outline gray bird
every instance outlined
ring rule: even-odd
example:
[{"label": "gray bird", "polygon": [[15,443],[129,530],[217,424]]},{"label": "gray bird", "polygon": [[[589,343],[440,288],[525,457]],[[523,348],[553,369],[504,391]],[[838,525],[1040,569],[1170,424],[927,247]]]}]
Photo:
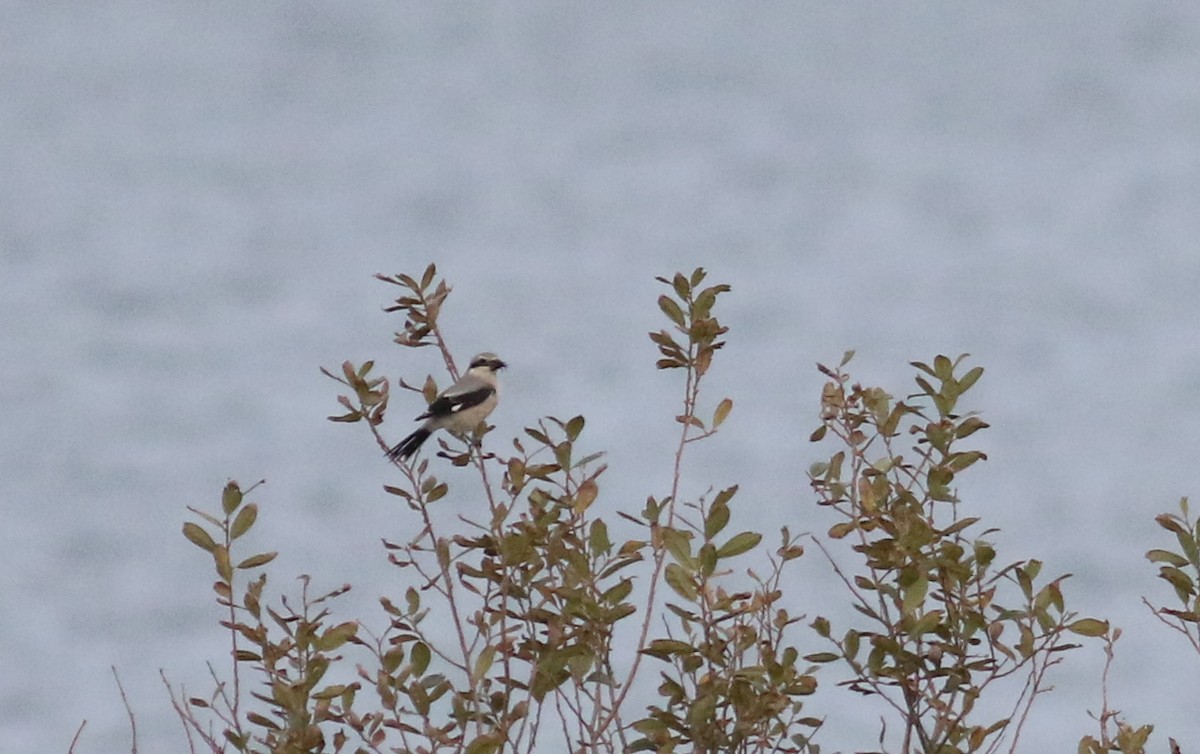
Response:
[{"label": "gray bird", "polygon": [[462,438],[475,429],[496,407],[498,400],[498,386],[497,371],[507,366],[494,353],[484,352],[473,357],[467,370],[458,381],[446,389],[429,405],[427,410],[415,419],[425,419],[425,423],[392,448],[387,455],[392,460],[406,460],[413,455],[436,429],[445,429]]}]

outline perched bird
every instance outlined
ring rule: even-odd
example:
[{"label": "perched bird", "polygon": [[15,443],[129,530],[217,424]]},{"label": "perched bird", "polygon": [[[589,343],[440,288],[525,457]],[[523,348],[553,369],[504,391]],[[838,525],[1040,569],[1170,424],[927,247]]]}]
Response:
[{"label": "perched bird", "polygon": [[421,426],[392,448],[387,455],[392,460],[405,460],[413,455],[434,431],[443,428],[458,436],[465,436],[477,427],[496,407],[498,400],[498,386],[497,371],[507,366],[494,353],[484,352],[473,357],[467,370],[460,379],[441,393],[416,420],[426,420]]}]

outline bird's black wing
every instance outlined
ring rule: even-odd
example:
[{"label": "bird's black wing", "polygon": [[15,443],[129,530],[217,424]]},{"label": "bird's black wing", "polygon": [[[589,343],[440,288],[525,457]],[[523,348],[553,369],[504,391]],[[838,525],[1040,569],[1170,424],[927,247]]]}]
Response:
[{"label": "bird's black wing", "polygon": [[473,390],[454,394],[444,394],[438,397],[418,419],[434,417],[439,418],[448,416],[478,405],[484,402],[495,393],[495,388],[487,385]]}]

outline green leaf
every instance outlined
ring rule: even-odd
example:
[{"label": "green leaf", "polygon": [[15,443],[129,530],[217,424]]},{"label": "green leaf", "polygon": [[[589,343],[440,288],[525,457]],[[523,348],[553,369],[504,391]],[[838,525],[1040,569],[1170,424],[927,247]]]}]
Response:
[{"label": "green leaf", "polygon": [[1160,568],[1159,577],[1165,580],[1174,587],[1180,600],[1186,602],[1197,595],[1195,584],[1191,577],[1180,569],[1170,566],[1164,566]]},{"label": "green leaf", "polygon": [[[1145,744],[1153,730],[1153,725],[1144,725],[1135,729],[1129,726],[1118,726],[1117,744],[1122,752],[1145,752]],[[1172,751],[1180,751],[1177,745],[1173,745]]]},{"label": "green leaf", "polygon": [[976,540],[973,545],[974,556],[976,560],[978,569],[985,570],[989,567],[996,555],[994,547],[990,543],[980,540]]},{"label": "green leaf", "polygon": [[607,526],[602,519],[597,519],[592,522],[590,527],[588,539],[588,545],[589,553],[596,556],[608,555],[612,549],[612,543],[609,537]]},{"label": "green leaf", "polygon": [[207,531],[194,522],[187,522],[183,524],[182,532],[185,537],[194,544],[204,550],[211,553],[216,546],[216,543]]},{"label": "green leaf", "polygon": [[718,549],[717,553],[717,557],[722,559],[731,557],[742,554],[753,549],[758,545],[762,538],[761,534],[756,532],[744,531],[734,536]]},{"label": "green leaf", "polygon": [[414,643],[410,653],[410,661],[414,675],[420,676],[424,674],[431,660],[431,649],[423,642],[418,641]]},{"label": "green leaf", "polygon": [[953,365],[949,358],[943,355],[939,355],[935,357],[933,366],[935,376],[942,381],[949,381],[953,376]]},{"label": "green leaf", "polygon": [[428,693],[420,683],[412,683],[408,685],[407,690],[409,697],[417,714],[423,716],[428,716],[431,706],[431,702]]},{"label": "green leaf", "polygon": [[698,593],[697,588],[687,571],[676,563],[668,563],[664,572],[664,579],[671,588],[681,597],[691,602],[695,601]]},{"label": "green leaf", "polygon": [[943,465],[931,467],[927,474],[928,484],[930,491],[930,497],[936,500],[947,499],[935,493],[935,490],[939,493],[949,494],[948,489],[954,478],[954,472],[950,467]]},{"label": "green leaf", "polygon": [[857,523],[850,521],[845,522],[840,522],[831,526],[828,532],[829,537],[836,540],[843,538],[857,529]]},{"label": "green leaf", "polygon": [[582,483],[576,493],[574,502],[573,509],[577,514],[581,514],[588,509],[598,496],[598,486],[594,479],[588,479]]},{"label": "green leaf", "polygon": [[829,638],[831,632],[830,623],[826,618],[819,616],[813,620],[811,626],[817,634],[823,638]]},{"label": "green leaf", "polygon": [[847,659],[853,662],[856,657],[860,646],[860,634],[856,631],[851,629],[846,632],[843,641],[843,650]]},{"label": "green leaf", "polygon": [[932,368],[926,364],[922,362],[913,361],[915,362],[910,362],[911,366],[915,367],[930,376],[936,376]]},{"label": "green leaf", "polygon": [[1043,565],[1042,561],[1035,559],[1029,559],[1022,570],[1027,575],[1029,579],[1034,580],[1038,578]]},{"label": "green leaf", "polygon": [[693,306],[693,316],[700,319],[708,318],[712,307],[715,303],[717,294],[720,293],[719,286],[714,286],[705,289],[696,297]]},{"label": "green leaf", "polygon": [[706,578],[710,577],[715,573],[717,564],[717,555],[715,546],[710,542],[706,542],[701,547],[698,553],[698,558],[702,575]]},{"label": "green leaf", "polygon": [[739,489],[739,485],[734,485],[720,491],[714,499],[713,506],[727,504],[735,495]]},{"label": "green leaf", "polygon": [[694,701],[687,712],[686,719],[689,728],[693,730],[711,730],[714,726],[717,701],[717,694],[710,693],[700,696]]},{"label": "green leaf", "polygon": [[714,504],[711,508],[705,521],[705,540],[712,540],[717,534],[723,530],[728,523],[730,518],[730,510],[728,506],[723,504]]},{"label": "green leaf", "polygon": [[1169,564],[1173,566],[1182,568],[1188,565],[1189,561],[1176,553],[1167,550],[1155,549],[1147,552],[1145,557],[1152,562]]},{"label": "green leaf", "polygon": [[508,477],[514,491],[519,492],[524,487],[525,469],[526,467],[524,461],[514,456],[508,460]]},{"label": "green leaf", "polygon": [[690,294],[691,287],[687,279],[680,273],[676,273],[672,281],[673,287],[677,295],[680,300],[687,300]]},{"label": "green leaf", "polygon": [[1081,739],[1077,748],[1077,754],[1103,754],[1104,749],[1098,741],[1093,736],[1086,736]]},{"label": "green leaf", "polygon": [[631,578],[624,578],[616,585],[604,592],[601,596],[601,600],[610,605],[619,605],[632,592],[633,582]]},{"label": "green leaf", "polygon": [[230,529],[230,535],[231,539],[236,539],[243,535],[252,527],[256,520],[258,511],[257,505],[251,503],[242,508],[238,513]]},{"label": "green leaf", "polygon": [[571,468],[571,463],[572,445],[569,441],[565,441],[554,446],[553,450],[556,462],[560,469],[567,470]]},{"label": "green leaf", "polygon": [[274,560],[278,553],[276,552],[269,552],[255,555],[247,558],[238,563],[237,568],[243,570],[262,566]]},{"label": "green leaf", "polygon": [[1109,631],[1109,622],[1092,618],[1084,618],[1073,622],[1067,626],[1068,630],[1078,635],[1089,637],[1095,637],[1104,636]]},{"label": "green leaf", "polygon": [[664,356],[677,357],[683,356],[684,352],[682,348],[665,329],[656,332],[652,331],[648,333],[649,338],[658,346],[660,351]]},{"label": "green leaf", "polygon": [[475,664],[470,679],[473,685],[477,685],[489,672],[493,665],[496,653],[496,646],[489,645],[484,647],[476,658]]},{"label": "green leaf", "polygon": [[943,616],[941,611],[933,610],[926,613],[914,623],[908,631],[908,635],[915,638],[934,631],[941,625]]},{"label": "green leaf", "polygon": [[229,515],[241,504],[243,496],[239,486],[236,481],[230,481],[225,487],[222,494],[222,507],[225,514]]},{"label": "green leaf", "polygon": [[978,461],[987,459],[986,454],[980,451],[969,451],[967,452],[959,452],[952,454],[946,465],[954,472],[961,472]]},{"label": "green leaf", "polygon": [[919,575],[909,583],[905,584],[902,588],[902,604],[903,610],[906,615],[912,615],[924,602],[927,594],[929,583],[927,578],[922,575]]},{"label": "green leaf", "polygon": [[344,684],[335,684],[313,693],[312,698],[315,700],[330,700],[343,695],[350,688]]},{"label": "green leaf", "polygon": [[228,549],[222,545],[215,545],[211,552],[213,556],[215,568],[219,576],[222,580],[227,582],[231,581],[233,572]]},{"label": "green leaf", "polygon": [[439,393],[438,386],[432,375],[427,375],[426,379],[422,386],[421,392],[427,404],[432,404]]},{"label": "green leaf", "polygon": [[[1019,639],[1015,647],[1017,651],[1024,659],[1028,659],[1035,653],[1036,645],[1036,636],[1033,629],[1030,625],[1020,624],[1018,627]],[[1044,630],[1044,617],[1039,615],[1035,611],[1035,615],[1038,619],[1038,626]]]},{"label": "green leaf", "polygon": [[1161,514],[1155,517],[1155,521],[1163,528],[1176,534],[1186,534],[1188,531],[1179,521],[1177,517],[1169,514]]},{"label": "green leaf", "polygon": [[720,426],[726,419],[733,407],[733,401],[727,397],[720,402],[714,413],[712,421],[712,426],[714,429]]},{"label": "green leaf", "polygon": [[427,491],[424,503],[432,503],[444,497],[448,492],[448,485],[443,482],[436,484]]},{"label": "green leaf", "polygon": [[990,425],[977,417],[969,416],[959,423],[955,430],[955,434],[956,438],[961,439],[969,436],[978,431],[989,427]]},{"label": "green leaf", "polygon": [[585,418],[581,415],[574,417],[568,421],[565,427],[565,432],[569,440],[575,441],[583,430],[585,423]]},{"label": "green leaf", "polygon": [[969,527],[979,521],[979,517],[967,517],[953,523],[941,532],[942,536],[948,536],[959,532]]},{"label": "green leaf", "polygon": [[545,433],[535,428],[530,427],[526,427],[525,431],[527,435],[542,445],[547,446],[553,446],[553,444]]},{"label": "green leaf", "polygon": [[922,390],[923,394],[928,396],[935,397],[939,394],[937,392],[933,387],[930,382],[922,377],[919,376],[914,379],[918,385]]},{"label": "green leaf", "polygon": [[1200,563],[1200,548],[1198,548],[1196,539],[1193,533],[1189,531],[1190,532],[1177,534],[1177,538],[1183,554],[1188,558],[1191,563]]},{"label": "green leaf", "polygon": [[326,630],[321,636],[317,643],[317,647],[322,651],[333,651],[340,647],[357,634],[358,626],[356,622],[351,621],[334,626]]},{"label": "green leaf", "polygon": [[667,660],[673,656],[678,655],[688,655],[697,651],[695,646],[687,642],[677,640],[665,639],[656,639],[651,641],[647,647],[640,653],[660,659]]},{"label": "green leaf", "polygon": [[690,533],[678,529],[664,528],[660,531],[662,540],[664,546],[676,562],[683,564],[690,568],[694,568],[695,564],[692,555]]},{"label": "green leaf", "polygon": [[685,327],[685,315],[681,308],[675,300],[665,295],[661,295],[658,300],[659,307],[668,318],[675,324],[681,328]]},{"label": "green leaf", "polygon": [[983,367],[977,366],[967,372],[958,382],[958,389],[960,394],[964,393],[972,387],[984,373]]}]

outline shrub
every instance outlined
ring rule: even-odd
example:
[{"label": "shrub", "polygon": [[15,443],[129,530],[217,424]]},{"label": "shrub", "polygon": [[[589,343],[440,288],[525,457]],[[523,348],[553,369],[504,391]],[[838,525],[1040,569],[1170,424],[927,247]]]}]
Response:
[{"label": "shrub", "polygon": [[[957,493],[957,479],[986,457],[968,444],[988,424],[958,405],[984,371],[960,358],[915,362],[917,393],[903,400],[854,382],[847,371],[851,352],[825,374],[813,442],[834,446],[807,474],[818,503],[839,518],[823,537],[799,536],[786,527],[767,545],[761,532],[734,527],[737,485],[687,500],[681,493],[682,463],[691,444],[712,439],[734,406],[731,398],[702,402],[701,389],[728,332],[713,312],[728,285],[707,285],[704,269],[665,278],[658,304],[667,326],[649,333],[659,352],[658,368],[678,372],[682,388],[670,489],[648,495],[644,508],[604,517],[596,513],[607,467],[584,443],[585,417],[541,419],[499,452],[485,424],[466,437],[436,436],[436,454],[394,464],[398,481],[383,488],[402,503],[404,536],[383,541],[387,558],[408,585],[380,599],[386,626],[375,634],[364,620],[336,620],[333,609],[348,586],[313,594],[305,576],[298,596],[266,600],[267,568],[275,553],[242,554],[239,540],[256,522],[259,510],[234,481],[225,487],[217,514],[197,511],[182,533],[210,556],[218,577],[214,587],[233,652],[228,675],[204,698],[171,693],[194,750],[257,752],[435,752],[568,751],[821,752],[822,741],[839,737],[806,709],[820,678],[884,700],[892,716],[880,722],[880,751],[935,753],[1015,751],[1030,709],[1077,638],[1102,637],[1110,660],[1120,631],[1068,609],[1064,575],[1046,579],[1039,560],[1002,561],[995,532]],[[405,348],[436,348],[452,381],[459,373],[438,319],[451,291],[431,264],[421,276],[378,276],[401,293],[387,310],[405,316],[395,342]],[[1181,553],[1151,550],[1183,608],[1151,608],[1199,648],[1197,527],[1184,505],[1181,515],[1158,520],[1178,537]],[[322,371],[343,387],[334,421],[361,425],[383,452],[390,446],[381,433],[391,399],[388,379],[376,375],[373,362]],[[811,542],[827,559],[857,618],[842,627],[810,610],[787,570]],[[1080,752],[1141,751],[1152,729],[1128,725],[1109,709],[1105,692],[1099,738],[1081,738]],[[479,501],[451,523],[434,510],[470,496]],[[396,383],[432,402],[439,386],[432,375],[419,384]],[[351,670],[338,682],[324,680],[333,667]]]}]

